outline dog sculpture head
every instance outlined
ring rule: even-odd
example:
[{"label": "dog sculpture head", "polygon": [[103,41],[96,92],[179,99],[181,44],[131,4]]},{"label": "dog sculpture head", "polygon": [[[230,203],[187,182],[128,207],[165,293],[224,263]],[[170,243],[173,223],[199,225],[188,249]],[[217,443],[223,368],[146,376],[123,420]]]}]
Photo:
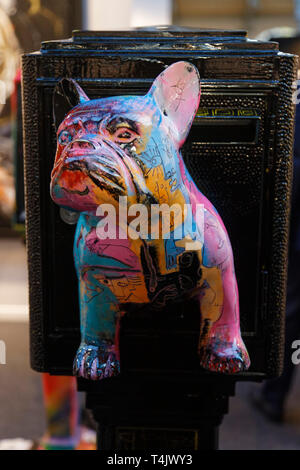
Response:
[{"label": "dog sculpture head", "polygon": [[[177,62],[170,66],[157,77],[148,93],[144,96],[121,96],[90,100],[77,83],[70,79],[63,79],[56,88],[54,98],[54,116],[57,127],[57,152],[51,178],[51,195],[53,200],[62,207],[94,215],[99,204],[116,200],[121,196],[127,196],[132,203],[167,202],[170,196],[178,187],[181,167],[179,150],[187,136],[199,104],[200,94],[200,83],[198,71],[192,64],[185,62]],[[160,177],[168,182],[164,190],[169,194],[164,194],[165,201],[161,201],[158,184]]]}]

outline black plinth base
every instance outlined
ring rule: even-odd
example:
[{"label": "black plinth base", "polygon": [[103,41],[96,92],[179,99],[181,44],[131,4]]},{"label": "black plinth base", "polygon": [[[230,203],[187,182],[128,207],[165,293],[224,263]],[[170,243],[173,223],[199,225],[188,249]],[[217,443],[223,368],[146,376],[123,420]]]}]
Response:
[{"label": "black plinth base", "polygon": [[79,380],[79,390],[87,392],[87,407],[93,411],[94,418],[98,424],[98,450],[104,450],[190,450],[212,450],[218,448],[218,428],[228,410],[229,397],[234,395],[235,382],[233,378],[212,375],[197,377],[192,377],[160,375],[139,375],[133,376],[123,375],[117,378],[107,379],[97,383]]}]

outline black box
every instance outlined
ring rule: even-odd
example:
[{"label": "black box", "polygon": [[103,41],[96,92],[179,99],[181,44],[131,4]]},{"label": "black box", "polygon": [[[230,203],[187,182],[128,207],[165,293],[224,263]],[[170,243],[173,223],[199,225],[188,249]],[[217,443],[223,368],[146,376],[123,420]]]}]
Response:
[{"label": "black box", "polygon": [[[77,284],[72,255],[74,226],[68,226],[60,219],[59,209],[52,201],[49,194],[50,177],[56,149],[56,137],[52,115],[52,99],[54,87],[62,77],[75,78],[91,98],[106,96],[146,93],[155,77],[167,66],[179,60],[189,61],[198,67],[202,82],[201,103],[189,137],[182,150],[186,164],[195,182],[217,209],[224,221],[232,242],[240,295],[241,329],[252,363],[250,370],[238,377],[257,379],[280,374],[283,358],[288,234],[292,163],[294,108],[292,101],[293,83],[296,77],[297,60],[294,55],[279,53],[277,43],[248,40],[244,31],[185,30],[159,28],[151,30],[135,30],[124,32],[75,32],[70,40],[44,42],[41,51],[23,56],[23,88],[27,237],[30,288],[31,364],[35,370],[59,374],[71,374],[73,358],[80,341]],[[121,340],[123,369],[133,373],[143,370],[166,373],[209,374],[199,370],[196,351],[199,329],[199,312],[190,304],[175,308],[171,306],[164,316],[145,311],[139,318],[128,314],[122,323]]]}]

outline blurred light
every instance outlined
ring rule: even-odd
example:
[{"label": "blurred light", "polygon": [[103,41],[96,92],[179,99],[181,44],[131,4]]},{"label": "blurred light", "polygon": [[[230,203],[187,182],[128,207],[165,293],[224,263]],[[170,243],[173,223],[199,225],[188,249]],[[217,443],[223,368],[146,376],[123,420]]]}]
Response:
[{"label": "blurred light", "polygon": [[118,30],[127,29],[130,27],[131,19],[132,0],[83,0],[84,14],[84,29],[91,30]]},{"label": "blurred light", "polygon": [[0,304],[0,322],[27,322],[29,319],[29,306],[27,305],[19,304],[15,305],[9,304]]},{"label": "blurred light", "polygon": [[280,27],[276,27],[265,30],[258,34],[256,37],[257,40],[265,41],[269,41],[273,38],[290,38],[294,37],[297,31],[295,28],[287,26],[284,26]]},{"label": "blurred light", "polygon": [[172,0],[133,0],[133,5],[131,19],[131,26],[134,27],[142,26],[163,25],[167,25],[172,23]]},{"label": "blurred light", "polygon": [[149,26],[165,24],[172,24],[172,0],[87,0],[83,0],[83,6],[84,16],[83,21],[84,29],[91,30],[117,30],[128,29],[132,27],[145,26]]}]

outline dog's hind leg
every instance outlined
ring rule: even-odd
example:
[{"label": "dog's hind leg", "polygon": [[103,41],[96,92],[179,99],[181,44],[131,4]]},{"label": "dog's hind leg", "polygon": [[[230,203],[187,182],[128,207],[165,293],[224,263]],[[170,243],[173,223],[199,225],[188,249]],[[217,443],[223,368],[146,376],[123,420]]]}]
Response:
[{"label": "dog's hind leg", "polygon": [[222,223],[216,215],[207,211],[205,218],[205,227],[204,246],[202,252],[202,277],[199,294],[199,300],[202,320],[199,347],[201,365],[207,369],[227,373],[235,373],[247,369],[250,364],[248,353],[241,337],[239,318],[239,304],[238,291],[234,268],[233,255],[228,235]]}]

